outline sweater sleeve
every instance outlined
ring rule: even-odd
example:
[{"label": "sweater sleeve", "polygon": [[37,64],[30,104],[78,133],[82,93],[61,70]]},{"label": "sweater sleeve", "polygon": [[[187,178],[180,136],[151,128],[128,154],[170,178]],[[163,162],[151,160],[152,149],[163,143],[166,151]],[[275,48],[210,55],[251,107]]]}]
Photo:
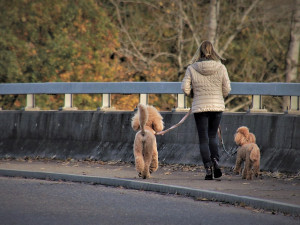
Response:
[{"label": "sweater sleeve", "polygon": [[227,97],[231,90],[231,86],[230,81],[226,67],[223,64],[223,74],[222,87],[223,97]]},{"label": "sweater sleeve", "polygon": [[189,96],[191,92],[191,74],[189,66],[187,69],[184,77],[181,84],[181,88],[185,94],[185,95]]}]

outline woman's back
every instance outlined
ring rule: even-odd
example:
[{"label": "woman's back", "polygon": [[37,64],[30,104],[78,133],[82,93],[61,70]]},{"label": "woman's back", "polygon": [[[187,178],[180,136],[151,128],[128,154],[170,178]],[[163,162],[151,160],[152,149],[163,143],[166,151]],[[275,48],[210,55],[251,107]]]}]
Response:
[{"label": "woman's back", "polygon": [[229,93],[231,89],[227,71],[224,65],[220,61],[210,60],[204,60],[202,61],[196,62],[188,67],[184,78],[182,82],[182,89],[185,94],[189,95],[192,87],[194,96],[192,108],[193,113],[197,112],[216,111],[224,111],[225,109],[224,99]]}]

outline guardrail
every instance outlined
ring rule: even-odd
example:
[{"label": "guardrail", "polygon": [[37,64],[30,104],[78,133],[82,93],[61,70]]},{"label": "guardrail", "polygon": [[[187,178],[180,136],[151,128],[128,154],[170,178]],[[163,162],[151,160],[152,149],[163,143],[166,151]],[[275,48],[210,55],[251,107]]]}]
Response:
[{"label": "guardrail", "polygon": [[[177,94],[177,109],[187,109],[187,101],[181,89],[181,82],[50,82],[48,83],[4,83],[0,84],[0,95],[17,94],[23,94],[27,95],[27,98],[25,110],[33,110],[36,108],[35,103],[35,94],[65,94],[64,110],[74,109],[73,102],[73,94],[103,94],[102,109],[104,110],[111,107],[111,94],[140,94],[140,102],[146,104],[148,103],[148,94]],[[290,105],[288,111],[299,113],[300,103],[300,83],[255,83],[233,82],[231,83],[232,89],[230,95],[252,95],[252,107],[249,111],[265,111],[262,107],[262,96],[290,96]]]}]

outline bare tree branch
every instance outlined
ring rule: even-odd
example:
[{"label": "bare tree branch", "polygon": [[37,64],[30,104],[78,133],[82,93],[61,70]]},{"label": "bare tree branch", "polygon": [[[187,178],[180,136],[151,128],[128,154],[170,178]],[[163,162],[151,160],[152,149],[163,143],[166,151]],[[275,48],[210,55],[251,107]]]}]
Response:
[{"label": "bare tree branch", "polygon": [[120,52],[126,56],[127,56],[127,59],[128,57],[130,63],[133,67],[135,70],[139,71],[140,69],[138,67],[131,58],[131,56],[134,56],[135,54],[126,48],[122,48],[121,47]]},{"label": "bare tree branch", "polygon": [[122,30],[126,35],[131,45],[135,51],[138,57],[139,58],[143,61],[147,63],[147,60],[141,53],[137,48],[135,44],[127,30],[123,24],[120,12],[118,5],[114,0],[110,0],[111,3],[115,6],[117,15],[118,21],[120,25]]},{"label": "bare tree branch", "polygon": [[179,21],[178,31],[177,48],[178,52],[177,59],[179,68],[179,72],[183,71],[182,55],[183,49],[183,23],[182,10],[183,12],[182,5],[182,1],[180,0],[178,0],[179,8],[179,15],[178,13]]},{"label": "bare tree branch", "polygon": [[182,8],[181,6],[181,13],[184,19],[188,25],[192,33],[193,37],[193,38],[195,41],[198,47],[200,45],[200,41],[197,35],[196,34],[195,28],[194,28],[193,24],[192,24],[184,10]]},{"label": "bare tree branch", "polygon": [[239,104],[239,105],[229,110],[229,112],[236,112],[240,109],[246,106],[247,105],[251,104],[252,100],[249,100],[243,103],[244,104]]},{"label": "bare tree branch", "polygon": [[[294,1],[295,5],[295,10],[293,13],[291,26],[289,46],[286,59],[285,81],[288,82],[296,81],[297,77],[298,69],[299,57],[300,35],[300,0],[296,0]],[[284,96],[283,106],[283,110],[290,106],[290,100],[288,96]]]},{"label": "bare tree branch", "polygon": [[134,1],[126,0],[122,0],[123,3],[131,3],[138,4],[142,4],[146,5],[155,9],[159,9],[159,7],[155,6],[157,5],[152,4],[147,1]]},{"label": "bare tree branch", "polygon": [[210,10],[208,32],[207,39],[212,43],[215,45],[216,38],[217,34],[218,18],[218,8],[219,0],[211,0],[210,3]]},{"label": "bare tree branch", "polygon": [[290,82],[296,80],[297,76],[297,69],[299,58],[300,35],[300,0],[295,0],[295,10],[293,14],[291,26],[290,37],[289,46],[286,59],[286,82]]},{"label": "bare tree branch", "polygon": [[176,60],[177,56],[178,55],[167,52],[161,52],[156,54],[149,60],[149,64],[151,64],[153,61],[162,56],[166,56],[175,58]]},{"label": "bare tree branch", "polygon": [[250,12],[252,11],[259,1],[260,0],[254,0],[251,5],[244,13],[240,23],[237,27],[235,31],[232,35],[230,35],[226,42],[219,52],[220,55],[222,56],[229,46],[236,36],[242,29],[244,25],[246,19]]},{"label": "bare tree branch", "polygon": [[227,104],[236,98],[237,97],[232,95],[230,96],[229,96],[225,102],[225,106]]}]

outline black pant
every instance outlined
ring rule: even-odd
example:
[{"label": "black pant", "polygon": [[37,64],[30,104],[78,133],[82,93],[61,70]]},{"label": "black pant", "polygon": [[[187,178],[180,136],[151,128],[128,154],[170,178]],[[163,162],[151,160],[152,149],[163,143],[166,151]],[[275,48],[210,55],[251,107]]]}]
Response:
[{"label": "black pant", "polygon": [[217,132],[222,116],[222,112],[201,112],[199,113],[194,113],[194,117],[195,119],[198,132],[200,148],[200,155],[201,153],[203,163],[205,167],[210,167],[212,164],[212,159],[214,158],[219,161],[218,144]]}]

